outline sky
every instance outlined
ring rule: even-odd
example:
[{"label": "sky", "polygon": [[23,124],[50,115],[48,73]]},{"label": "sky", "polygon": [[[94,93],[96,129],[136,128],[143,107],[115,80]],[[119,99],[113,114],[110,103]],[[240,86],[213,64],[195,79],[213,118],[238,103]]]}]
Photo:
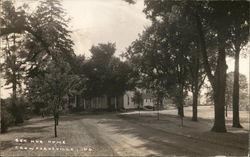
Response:
[{"label": "sky", "polygon": [[75,44],[75,54],[83,54],[88,57],[90,56],[89,50],[93,44],[95,45],[99,43],[115,42],[117,49],[116,55],[119,56],[130,44],[130,43],[136,39],[139,33],[141,33],[145,26],[149,25],[150,21],[146,19],[144,14],[142,11],[144,6],[143,4],[143,0],[138,1],[135,5],[131,5],[121,0],[64,0],[64,5],[72,19],[71,23],[73,31],[72,39],[74,40]]},{"label": "sky", "polygon": [[[146,26],[150,25],[150,21],[146,19],[145,15],[142,11],[144,7],[143,0],[137,0],[137,2],[134,6],[127,3],[122,0],[62,0],[63,8],[65,8],[68,15],[71,19],[70,24],[70,30],[73,31],[72,38],[75,44],[74,48],[76,55],[83,54],[87,57],[91,57],[89,50],[92,45],[96,45],[99,43],[115,42],[117,50],[115,55],[118,56],[125,51],[128,46],[135,40],[137,39],[139,33],[143,33],[142,32]],[[240,65],[240,72],[244,74],[249,78],[249,57],[241,58]],[[25,2],[31,6],[31,11],[37,4],[37,0],[16,0],[17,5],[21,5]],[[234,59],[227,59],[227,63],[229,67],[228,71],[234,71]],[[10,91],[4,89],[4,87],[1,87],[1,97],[5,98],[9,95]],[[5,82],[1,79],[1,86]]]},{"label": "sky", "polygon": [[[75,45],[74,48],[76,54],[83,54],[87,57],[91,56],[89,50],[91,46],[100,43],[115,42],[117,50],[115,55],[118,56],[125,51],[125,48],[129,46],[131,42],[135,40],[140,32],[141,34],[145,26],[150,25],[150,21],[146,19],[145,15],[142,11],[144,7],[144,0],[137,0],[136,4],[132,5],[122,0],[61,0],[63,7],[69,15],[67,17],[72,18],[69,24],[71,32],[73,30],[72,37]],[[16,4],[19,6],[24,3],[28,3],[32,12],[33,8],[39,3],[35,0],[15,0]]]}]

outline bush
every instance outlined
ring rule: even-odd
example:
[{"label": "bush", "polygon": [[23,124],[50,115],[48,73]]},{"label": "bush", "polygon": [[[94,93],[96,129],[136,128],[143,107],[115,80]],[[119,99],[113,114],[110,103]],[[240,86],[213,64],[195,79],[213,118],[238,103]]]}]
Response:
[{"label": "bush", "polygon": [[1,133],[3,133],[7,132],[9,126],[14,123],[15,119],[14,121],[14,118],[10,113],[7,108],[7,104],[3,103],[1,105]]},{"label": "bush", "polygon": [[12,104],[10,107],[10,111],[12,112],[10,112],[14,118],[15,119],[14,123],[15,121],[15,124],[23,123],[24,121],[24,114],[25,110],[23,105],[22,104],[18,104],[18,102],[14,108]]},{"label": "bush", "polygon": [[15,119],[14,123],[15,121],[15,124],[23,123],[26,116],[27,109],[26,111],[26,109],[28,105],[22,97],[20,98],[18,98],[15,103],[15,105],[12,104],[12,101],[10,101],[7,103],[6,103],[8,107],[10,112],[14,118]]},{"label": "bush", "polygon": [[41,114],[41,110],[42,110],[47,107],[45,103],[41,102],[33,102],[28,106],[32,106],[32,110],[33,114],[40,115]]}]

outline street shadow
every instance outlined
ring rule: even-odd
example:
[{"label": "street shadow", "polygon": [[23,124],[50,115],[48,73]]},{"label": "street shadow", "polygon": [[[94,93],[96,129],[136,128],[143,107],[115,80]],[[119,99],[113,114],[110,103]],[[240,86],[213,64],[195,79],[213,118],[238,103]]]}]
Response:
[{"label": "street shadow", "polygon": [[[218,155],[230,155],[243,156],[247,155],[247,149],[248,143],[247,145],[248,133],[230,133],[232,132],[224,133],[216,133],[208,131],[197,134],[198,137],[193,138],[171,132],[167,130],[162,130],[148,126],[140,125],[140,123],[149,123],[149,120],[148,119],[140,121],[141,117],[133,117],[125,115],[118,115],[118,117],[129,122],[129,125],[124,125],[116,118],[111,118],[103,120],[98,121],[99,124],[106,124],[112,128],[114,128],[112,134],[132,135],[132,136],[143,141],[147,138],[147,142],[145,142],[141,145],[136,147],[154,151],[160,154],[169,155],[180,155],[197,156],[201,156],[207,155],[211,156]],[[215,145],[221,146],[220,148],[226,147],[231,151],[227,152],[222,149],[216,152],[211,149],[211,151],[203,152],[202,153],[197,149],[183,148],[183,146],[176,144],[182,140],[182,139],[187,141],[190,140],[190,145],[194,144],[195,140],[206,145],[207,142],[210,145]],[[166,123],[174,123],[170,120],[163,119],[159,120],[152,120],[150,123],[155,123],[159,124]],[[167,115],[168,118],[178,118],[178,116]],[[176,139],[176,143],[170,141],[167,139]],[[199,121],[208,121],[208,119],[199,119]],[[209,140],[212,138],[216,138],[219,140]],[[239,143],[239,145],[235,147],[235,143]],[[233,139],[233,143],[229,141]],[[184,126],[187,128],[189,126]],[[151,116],[148,117],[151,118]]]},{"label": "street shadow", "polygon": [[72,115],[74,114],[66,116],[61,116],[59,119],[59,123],[61,121],[62,122],[73,121],[82,120],[80,119],[84,119],[88,116],[86,115]]},{"label": "street shadow", "polygon": [[0,150],[3,151],[10,148],[14,147],[14,143],[11,141],[1,141]]},{"label": "street shadow", "polygon": [[18,127],[14,129],[11,129],[7,132],[12,133],[12,132],[19,133],[28,133],[39,132],[43,133],[41,132],[47,132],[46,128],[51,127],[49,126],[45,126],[31,127],[23,126],[25,127]]},{"label": "street shadow", "polygon": [[27,122],[23,124],[26,125],[28,125],[33,124],[47,122],[55,120],[52,118],[54,117],[43,117],[45,118],[40,117],[42,118],[38,117],[40,118],[36,117],[35,119],[30,119],[26,121]]},{"label": "street shadow", "polygon": [[[199,156],[202,155],[197,152],[188,149],[184,149],[180,146],[167,140],[168,136],[175,136],[171,134],[166,134],[166,132],[161,130],[155,129],[150,128],[150,129],[144,126],[138,126],[137,124],[133,123],[132,122],[129,126],[127,125],[122,125],[120,121],[116,119],[110,118],[111,119],[101,120],[97,123],[103,124],[107,124],[116,131],[112,131],[112,134],[116,134],[131,135],[140,140],[145,141],[146,138],[148,140],[142,144],[138,146],[135,146],[135,148],[140,148],[153,151],[163,155],[184,155],[195,156]],[[146,156],[156,156],[158,155],[150,154]]]},{"label": "street shadow", "polygon": [[98,117],[109,116],[109,118],[111,117],[108,115],[112,115],[111,116],[117,114],[119,114],[119,112],[115,113],[109,112],[97,112],[99,113],[88,114],[90,113],[86,114],[81,114],[77,113],[73,114],[65,115],[60,116],[59,121],[60,124],[60,120],[62,122],[75,121],[85,119],[98,119]]},{"label": "street shadow", "polygon": [[[213,156],[219,154],[211,150],[209,153],[205,154],[200,153],[199,150],[187,148],[177,144],[182,139],[188,141],[187,137],[168,132],[168,130],[162,130],[154,128],[147,126],[140,125],[140,123],[147,123],[166,124],[166,123],[177,126],[176,121],[179,121],[179,117],[175,115],[160,115],[160,119],[159,121],[155,115],[143,115],[142,114],[140,118],[137,114],[122,115],[118,113],[114,113],[110,114],[84,115],[66,115],[60,116],[59,123],[62,122],[73,122],[73,121],[93,119],[97,121],[98,124],[105,124],[113,128],[111,134],[131,135],[139,140],[146,142],[134,147],[140,149],[140,148],[153,151],[163,155],[169,155],[202,156],[206,155]],[[235,146],[235,148],[240,150],[241,152],[234,153],[233,151],[229,151],[231,156],[243,156],[247,155],[247,144],[248,134],[239,132],[240,133],[216,133],[208,131],[206,132],[202,132],[198,135],[204,138],[209,139],[215,136],[218,138],[218,142],[211,143],[218,146],[222,144],[221,141],[225,142],[225,146],[231,147],[233,149],[234,143],[229,141],[232,139],[237,143],[240,143],[239,146]],[[19,128],[20,127],[14,128],[9,130],[9,132],[23,132],[27,133],[38,132],[47,132],[46,128],[53,126],[53,118],[47,117],[48,118],[41,119],[37,118],[37,119],[28,121],[28,123]],[[3,141],[3,144],[1,144],[1,150],[4,150],[14,146],[12,141]],[[51,122],[51,125],[41,126],[26,126],[41,123],[45,123],[47,122]],[[207,121],[211,122],[211,119],[205,119],[199,118],[199,122],[193,122],[193,125],[197,125],[194,123],[199,123],[203,121]],[[191,119],[187,117],[183,120],[187,121],[188,120],[191,124]],[[224,154],[227,155],[229,154],[222,150],[220,155]],[[192,128],[185,124],[184,128]],[[158,155],[150,154],[146,156],[156,156]],[[198,139],[200,143],[200,141],[207,142],[201,139]],[[129,123],[122,123],[123,120]],[[176,142],[173,142],[173,139],[176,139]],[[172,138],[172,141],[167,140]],[[189,143],[192,145],[192,142]],[[130,125],[123,125],[128,124]]]},{"label": "street shadow", "polygon": [[[203,132],[202,131],[201,136],[208,138],[206,139],[212,139],[210,138],[216,137],[216,140],[212,142],[214,142],[216,144],[221,144],[226,145],[230,147],[235,148],[242,149],[243,151],[248,149],[248,133],[244,132],[233,132],[221,133],[209,131],[205,132]],[[223,140],[223,143],[219,142]],[[237,144],[237,145],[235,144],[236,142]]]},{"label": "street shadow", "polygon": [[[145,114],[143,116],[143,114],[139,117],[137,113],[131,113],[127,114],[120,114],[117,116],[123,119],[130,120],[139,120],[148,123],[156,123],[158,124],[166,122],[169,123],[178,124],[177,120],[178,121],[181,121],[181,117],[177,115],[169,114],[160,114],[160,118],[161,119],[157,120],[157,113]],[[212,125],[214,121],[214,119],[204,118],[198,117],[198,120],[196,121],[192,121],[192,117],[186,116],[183,119],[185,128],[189,126],[185,126],[185,122],[191,122],[194,124],[198,124],[201,122],[206,122],[211,124]],[[232,120],[230,119],[225,119],[226,124],[226,128],[227,126],[228,130],[232,130],[232,125],[231,127]],[[249,123],[249,119],[241,119],[241,123]],[[235,131],[235,129],[247,131],[250,129],[248,128],[246,128],[242,127],[244,128],[234,128]],[[141,119],[139,118],[141,117],[143,118]]]}]

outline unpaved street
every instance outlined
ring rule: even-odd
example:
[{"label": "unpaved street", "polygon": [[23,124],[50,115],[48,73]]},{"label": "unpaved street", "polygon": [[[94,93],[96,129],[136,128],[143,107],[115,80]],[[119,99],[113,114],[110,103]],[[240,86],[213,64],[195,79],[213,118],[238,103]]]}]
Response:
[{"label": "unpaved street", "polygon": [[[197,124],[188,120],[184,120],[185,124],[182,128],[179,124],[174,123],[179,119],[170,115],[162,116],[161,114],[161,120],[157,120],[155,117],[144,115],[139,118],[137,114],[110,114],[88,115],[70,115],[61,117],[61,120],[58,127],[58,138],[53,138],[53,120],[50,118],[43,119],[38,117],[28,121],[22,126],[10,128],[8,133],[1,135],[1,156],[18,154],[22,156],[26,155],[33,156],[39,155],[44,156],[52,155],[56,156],[60,155],[81,156],[155,156],[178,155],[200,156],[203,155],[229,155],[233,156],[238,155],[243,156],[247,155],[247,140],[248,136],[247,131],[231,132],[225,134],[208,132],[210,130],[196,132],[197,130],[192,126],[202,125],[202,121]],[[40,147],[48,149],[48,148],[55,147],[71,148],[74,150],[40,150]],[[38,150],[21,150],[16,148],[15,146],[39,147]],[[53,144],[46,142],[50,140],[65,141],[65,144]],[[17,138],[27,139],[27,143],[18,143],[14,141]],[[38,139],[44,142],[42,143],[35,144],[29,142],[29,140]]]}]

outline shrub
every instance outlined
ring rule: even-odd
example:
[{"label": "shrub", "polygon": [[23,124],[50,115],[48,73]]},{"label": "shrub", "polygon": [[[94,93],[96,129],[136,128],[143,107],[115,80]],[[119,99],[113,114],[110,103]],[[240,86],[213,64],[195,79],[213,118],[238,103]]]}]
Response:
[{"label": "shrub", "polygon": [[15,120],[15,124],[23,123],[24,122],[26,110],[27,104],[24,100],[23,98],[18,98],[15,103],[15,106],[13,105],[11,101],[10,102],[9,104],[11,105],[8,105],[11,112],[10,112],[14,118]]},{"label": "shrub", "polygon": [[12,104],[10,107],[10,111],[12,112],[10,112],[14,118],[15,119],[14,123],[16,124],[23,123],[24,119],[23,121],[24,117],[24,109],[22,105],[20,104],[16,104],[16,105],[14,108]]},{"label": "shrub", "polygon": [[7,105],[6,103],[2,103],[1,106],[1,133],[3,133],[7,132],[9,126],[14,123],[14,118],[10,113],[8,110]]}]

